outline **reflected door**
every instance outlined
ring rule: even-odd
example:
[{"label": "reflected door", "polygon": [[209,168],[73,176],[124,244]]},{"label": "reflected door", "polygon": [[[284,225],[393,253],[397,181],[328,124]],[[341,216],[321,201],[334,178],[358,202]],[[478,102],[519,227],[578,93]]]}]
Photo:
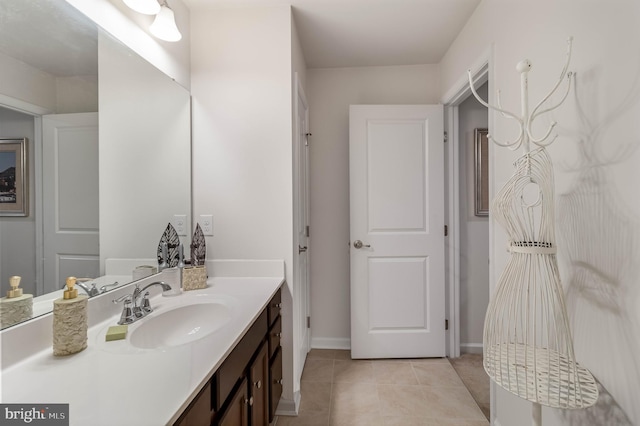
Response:
[{"label": "reflected door", "polygon": [[86,277],[99,277],[99,218],[98,167],[98,113],[69,114],[48,115],[42,116],[43,130],[43,246],[44,257],[43,276],[45,293],[61,288],[67,276]]},{"label": "reflected door", "polygon": [[445,355],[444,228],[444,176],[443,111],[441,106],[411,105],[412,106],[350,106],[350,187],[351,289],[351,358],[390,358],[441,357]]}]

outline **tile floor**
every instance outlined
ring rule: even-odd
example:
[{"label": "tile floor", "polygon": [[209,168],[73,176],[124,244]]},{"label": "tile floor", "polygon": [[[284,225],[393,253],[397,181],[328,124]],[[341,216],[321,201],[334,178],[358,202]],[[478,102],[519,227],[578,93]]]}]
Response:
[{"label": "tile floor", "polygon": [[313,350],[309,353],[303,372],[301,383],[301,405],[298,417],[279,416],[275,426],[353,426],[384,426],[388,425],[407,426],[487,426],[489,422],[452,366],[447,359],[392,360],[350,360],[350,351]]}]

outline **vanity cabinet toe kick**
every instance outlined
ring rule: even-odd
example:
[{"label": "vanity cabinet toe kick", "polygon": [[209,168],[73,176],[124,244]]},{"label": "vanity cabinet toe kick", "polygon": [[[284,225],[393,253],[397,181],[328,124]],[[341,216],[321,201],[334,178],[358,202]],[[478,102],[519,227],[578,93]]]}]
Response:
[{"label": "vanity cabinet toe kick", "polygon": [[273,421],[276,409],[282,393],[282,349],[280,344],[281,330],[281,289],[279,289],[266,307],[210,380],[200,391],[196,397],[173,426],[267,426]]}]

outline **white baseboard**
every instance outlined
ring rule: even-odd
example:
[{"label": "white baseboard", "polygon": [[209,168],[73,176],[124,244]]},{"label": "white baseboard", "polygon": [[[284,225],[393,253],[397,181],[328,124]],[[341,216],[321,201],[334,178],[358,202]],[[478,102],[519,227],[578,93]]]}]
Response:
[{"label": "white baseboard", "polygon": [[294,400],[290,400],[281,398],[278,404],[275,414],[277,416],[297,416],[299,411],[301,396],[300,391],[294,393]]},{"label": "white baseboard", "polygon": [[460,343],[460,352],[463,353],[482,354],[483,352],[483,344],[481,343]]},{"label": "white baseboard", "polygon": [[316,349],[328,349],[349,350],[351,349],[350,338],[321,338],[311,337],[311,348]]}]

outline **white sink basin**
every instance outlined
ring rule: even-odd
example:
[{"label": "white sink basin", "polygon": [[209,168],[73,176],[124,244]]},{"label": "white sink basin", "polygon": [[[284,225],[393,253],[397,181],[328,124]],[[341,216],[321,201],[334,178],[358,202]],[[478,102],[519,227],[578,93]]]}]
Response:
[{"label": "white sink basin", "polygon": [[231,319],[231,309],[222,302],[210,301],[212,302],[196,303],[179,306],[150,316],[140,320],[140,324],[130,331],[129,341],[132,346],[143,349],[157,349],[177,346],[193,342],[205,337],[219,329]]}]

